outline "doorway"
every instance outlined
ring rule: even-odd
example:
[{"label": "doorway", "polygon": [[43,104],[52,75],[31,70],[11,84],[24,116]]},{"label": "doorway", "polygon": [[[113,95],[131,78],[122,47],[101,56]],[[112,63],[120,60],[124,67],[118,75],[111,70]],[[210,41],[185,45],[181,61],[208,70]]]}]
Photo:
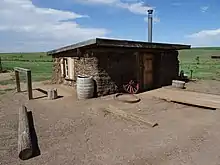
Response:
[{"label": "doorway", "polygon": [[153,88],[153,82],[154,84],[153,75],[153,56],[154,55],[150,54],[147,53],[143,55],[143,89],[145,90],[149,90]]}]

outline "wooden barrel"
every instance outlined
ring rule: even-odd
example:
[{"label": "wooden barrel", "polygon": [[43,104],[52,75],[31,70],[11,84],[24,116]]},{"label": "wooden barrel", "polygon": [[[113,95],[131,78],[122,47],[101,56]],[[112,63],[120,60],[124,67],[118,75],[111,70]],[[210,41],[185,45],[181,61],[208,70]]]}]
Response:
[{"label": "wooden barrel", "polygon": [[92,77],[90,76],[77,76],[77,95],[78,99],[88,99],[93,97],[94,93],[94,81]]},{"label": "wooden barrel", "polygon": [[184,89],[185,87],[185,82],[184,81],[174,80],[172,82],[172,86],[176,88]]}]

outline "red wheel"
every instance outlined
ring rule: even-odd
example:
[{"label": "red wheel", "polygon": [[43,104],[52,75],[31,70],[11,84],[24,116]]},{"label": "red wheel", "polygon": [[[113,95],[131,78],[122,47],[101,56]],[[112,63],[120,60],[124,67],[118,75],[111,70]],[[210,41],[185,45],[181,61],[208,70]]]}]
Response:
[{"label": "red wheel", "polygon": [[139,84],[134,82],[132,79],[128,84],[124,85],[123,86],[124,90],[129,93],[131,94],[135,94],[138,93],[139,89]]}]

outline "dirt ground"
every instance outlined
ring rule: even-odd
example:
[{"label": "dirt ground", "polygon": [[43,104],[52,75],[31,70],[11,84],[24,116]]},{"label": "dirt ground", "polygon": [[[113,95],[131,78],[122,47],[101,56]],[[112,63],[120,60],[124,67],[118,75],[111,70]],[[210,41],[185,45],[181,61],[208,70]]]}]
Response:
[{"label": "dirt ground", "polygon": [[12,73],[10,72],[6,73],[0,73],[0,81],[8,80],[12,79]]},{"label": "dirt ground", "polygon": [[186,89],[192,91],[207,93],[220,95],[220,81],[212,80],[198,80],[200,81],[191,82],[186,85]]},{"label": "dirt ground", "polygon": [[[134,104],[123,103],[115,100],[110,96],[82,101],[77,101],[75,90],[62,86],[53,86],[57,88],[60,95],[63,96],[56,100],[47,100],[44,94],[34,89],[34,100],[27,101],[27,93],[16,94],[12,92],[0,96],[0,164],[5,165],[13,165],[17,164],[28,165],[68,165],[72,164],[83,165],[118,165],[122,164],[131,165],[180,165],[184,164],[191,165],[217,165],[220,161],[220,129],[220,111],[203,109],[184,105],[176,104],[153,98],[145,93],[139,94],[141,102]],[[17,149],[18,109],[24,103],[32,113],[35,127],[40,154],[26,161],[22,161],[18,159]],[[139,115],[148,120],[158,122],[159,126],[152,128],[142,124],[123,119],[108,113],[104,110],[110,105],[114,106],[126,111]],[[197,91],[219,94],[220,88],[219,81],[209,85],[209,82],[195,82],[187,84],[187,89]],[[52,86],[47,86],[39,84],[35,86],[45,90]]]}]

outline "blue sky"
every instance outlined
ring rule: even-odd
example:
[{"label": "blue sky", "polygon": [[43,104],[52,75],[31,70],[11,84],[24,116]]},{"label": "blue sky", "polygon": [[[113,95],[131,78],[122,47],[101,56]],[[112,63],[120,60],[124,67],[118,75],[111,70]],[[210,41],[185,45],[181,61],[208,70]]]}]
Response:
[{"label": "blue sky", "polygon": [[220,21],[218,21],[220,17],[220,0],[187,0],[183,1],[179,0],[61,0],[0,0],[0,52],[23,51],[45,51],[66,45],[97,37],[125,39],[138,40],[147,40],[147,28],[146,13],[147,9],[154,8],[153,42],[163,42],[189,44],[193,46],[220,46]]}]

